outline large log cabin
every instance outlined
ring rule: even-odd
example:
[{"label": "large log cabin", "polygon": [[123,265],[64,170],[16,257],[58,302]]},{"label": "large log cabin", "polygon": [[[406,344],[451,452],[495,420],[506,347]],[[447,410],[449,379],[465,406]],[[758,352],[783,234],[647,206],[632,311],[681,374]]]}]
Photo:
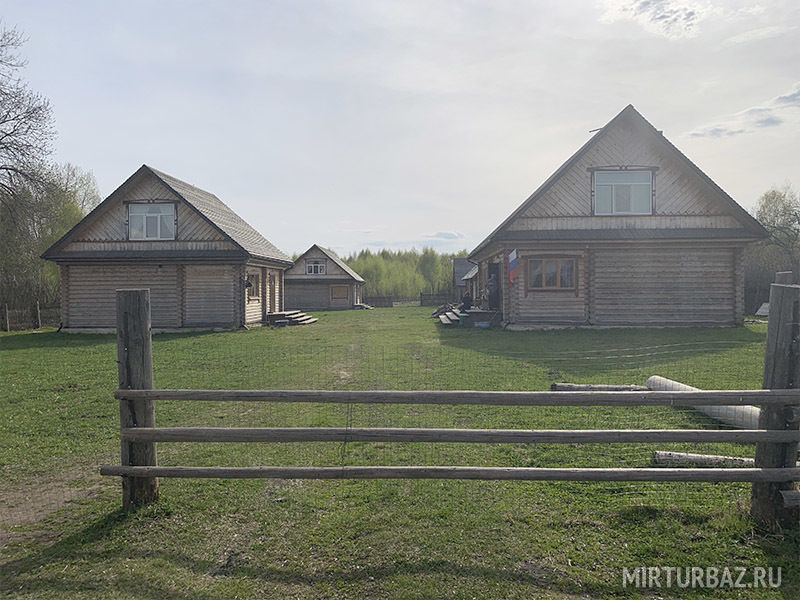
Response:
[{"label": "large log cabin", "polygon": [[160,330],[233,328],[267,322],[267,314],[283,310],[283,273],[292,264],[291,260],[214,195],[144,164],[105,200],[41,256],[60,266],[62,328],[66,331],[100,331],[115,328],[115,290],[121,288],[150,288],[153,329]]},{"label": "large log cabin", "polygon": [[[499,286],[491,301],[507,326],[522,328],[555,326],[729,326],[743,323],[743,247],[766,236],[765,229],[633,108],[630,104],[587,142],[471,252],[469,259],[480,264],[477,276],[481,291],[486,290],[490,276]],[[508,257],[516,251],[518,277],[510,277]]]}]

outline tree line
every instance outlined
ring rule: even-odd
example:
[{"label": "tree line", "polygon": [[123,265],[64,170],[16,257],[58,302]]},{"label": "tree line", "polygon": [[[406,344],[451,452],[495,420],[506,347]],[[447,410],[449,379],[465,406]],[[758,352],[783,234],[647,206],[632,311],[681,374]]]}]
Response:
[{"label": "tree line", "polygon": [[71,164],[56,164],[51,159],[55,133],[51,107],[47,99],[31,90],[21,76],[25,63],[18,53],[25,40],[21,33],[14,29],[3,29],[0,33],[0,303],[16,307],[30,306],[38,299],[43,305],[57,302],[59,290],[57,266],[40,259],[40,254],[73,226],[101,199],[93,175]]},{"label": "tree line", "polygon": [[424,248],[421,252],[415,249],[407,250],[391,250],[385,249],[375,252],[368,249],[362,250],[343,259],[347,264],[365,279],[363,296],[392,296],[398,298],[409,298],[418,296],[421,292],[428,293],[453,293],[453,258],[467,256],[467,251],[440,254],[431,248]]},{"label": "tree line", "polygon": [[[56,266],[38,257],[100,202],[99,190],[92,174],[72,164],[56,164],[52,159],[55,134],[51,105],[46,98],[30,89],[22,77],[26,61],[19,55],[26,38],[16,29],[3,28],[0,32],[0,303],[19,308],[30,306],[38,299],[43,305],[56,303],[59,295],[59,274]],[[800,197],[789,184],[767,191],[758,201],[756,217],[768,231],[770,238],[745,248],[745,310],[752,314],[767,298],[775,270],[793,270],[796,283],[800,283]],[[466,256],[468,252],[438,254],[432,247],[422,250],[362,250],[344,258],[345,262],[365,278],[364,296],[414,297],[421,293],[452,293],[452,258]]]}]

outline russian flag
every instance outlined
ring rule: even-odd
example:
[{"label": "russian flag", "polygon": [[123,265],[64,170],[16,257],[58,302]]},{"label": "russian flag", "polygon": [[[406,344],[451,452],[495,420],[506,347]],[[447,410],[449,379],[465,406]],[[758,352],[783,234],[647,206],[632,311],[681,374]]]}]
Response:
[{"label": "russian flag", "polygon": [[519,267],[518,262],[517,253],[516,249],[510,252],[507,257],[508,263],[509,282],[512,286],[519,273]]}]

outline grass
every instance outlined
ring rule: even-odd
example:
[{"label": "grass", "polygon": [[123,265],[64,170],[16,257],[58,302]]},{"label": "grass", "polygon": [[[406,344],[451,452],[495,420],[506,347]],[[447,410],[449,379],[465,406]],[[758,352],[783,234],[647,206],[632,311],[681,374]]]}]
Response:
[{"label": "grass", "polygon": [[[118,409],[112,395],[116,381],[114,336],[22,332],[0,335],[0,505],[7,516],[0,516],[0,596],[12,598],[474,598],[797,598],[800,594],[798,534],[766,535],[755,532],[748,518],[749,487],[741,484],[618,484],[412,481],[267,481],[161,480],[161,501],[129,515],[119,511],[119,481],[96,476],[97,466],[119,462]],[[765,326],[730,329],[572,330],[541,332],[443,330],[427,317],[429,309],[401,308],[323,314],[313,327],[204,334],[158,335],[153,339],[157,387],[325,389],[547,389],[552,382],[641,383],[655,373],[708,389],[760,388]],[[413,426],[538,428],[707,427],[716,425],[692,411],[669,409],[590,409],[287,405],[161,403],[156,410],[159,425],[273,426]],[[352,444],[161,444],[160,464],[234,465],[451,464],[526,466],[647,466],[652,445],[575,446]],[[779,590],[632,590],[621,587],[623,566],[782,566],[783,584]],[[752,455],[752,447],[721,444],[699,447],[700,451]]]}]

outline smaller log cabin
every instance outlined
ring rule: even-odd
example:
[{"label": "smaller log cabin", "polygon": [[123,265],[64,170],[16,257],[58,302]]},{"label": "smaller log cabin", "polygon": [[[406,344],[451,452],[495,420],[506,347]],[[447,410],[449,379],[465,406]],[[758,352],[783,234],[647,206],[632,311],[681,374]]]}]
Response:
[{"label": "smaller log cabin", "polygon": [[[726,326],[742,324],[744,313],[744,283],[743,252],[746,245],[768,236],[763,227],[657,130],[630,104],[595,134],[504,221],[470,253],[469,259],[480,265],[475,277],[485,301],[501,313],[504,324],[521,329],[551,326]],[[516,270],[510,269],[509,257],[516,255]]]},{"label": "smaller log cabin", "polygon": [[296,260],[293,266],[286,271],[285,278],[286,308],[290,309],[311,310],[332,310],[349,309],[362,302],[362,288],[365,280],[347,265],[333,251],[314,244]]},{"label": "smaller log cabin", "polygon": [[69,331],[105,331],[116,327],[115,289],[124,288],[150,288],[153,329],[158,331],[239,327],[264,323],[268,314],[283,310],[283,273],[292,264],[291,260],[214,195],[144,164],[103,202],[43,254],[42,258],[56,262],[60,268],[62,330]]}]

